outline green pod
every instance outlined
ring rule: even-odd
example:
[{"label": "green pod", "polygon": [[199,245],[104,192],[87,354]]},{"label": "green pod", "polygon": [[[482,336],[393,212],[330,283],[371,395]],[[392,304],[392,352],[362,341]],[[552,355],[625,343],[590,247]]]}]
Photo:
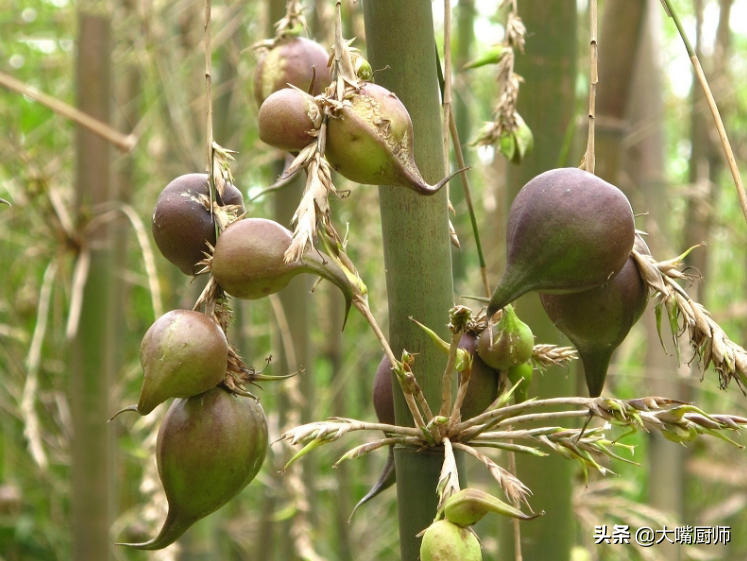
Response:
[{"label": "green pod", "polygon": [[492,330],[486,328],[479,336],[477,352],[481,359],[488,365],[497,370],[504,370],[527,361],[532,356],[534,345],[534,336],[528,325],[519,319],[511,305],[505,305],[502,316],[498,323],[493,325]]},{"label": "green pod", "polygon": [[514,393],[514,399],[517,404],[525,401],[528,397],[528,392],[533,376],[533,372],[534,368],[531,362],[529,361],[513,366],[508,370],[507,375],[508,380],[512,386],[520,382]]},{"label": "green pod", "polygon": [[473,532],[468,528],[463,528],[444,519],[435,522],[429,526],[422,538],[420,550],[420,561],[481,561],[482,557],[480,544]]},{"label": "green pod", "polygon": [[159,474],[169,505],[168,515],[159,534],[149,542],[116,544],[144,550],[162,549],[173,543],[195,522],[217,510],[244,489],[255,477],[263,464],[268,444],[267,420],[258,401],[233,395],[220,386],[203,394],[186,399],[178,399],[173,402],[159,430],[157,442],[157,461]]},{"label": "green pod", "polygon": [[491,296],[487,311],[488,317],[529,291],[570,293],[587,290],[603,284],[621,270],[633,247],[635,234],[634,215],[629,201],[619,189],[596,176],[577,168],[562,168],[548,171],[530,180],[518,193],[509,211],[506,244],[507,252],[507,265],[500,282]]}]

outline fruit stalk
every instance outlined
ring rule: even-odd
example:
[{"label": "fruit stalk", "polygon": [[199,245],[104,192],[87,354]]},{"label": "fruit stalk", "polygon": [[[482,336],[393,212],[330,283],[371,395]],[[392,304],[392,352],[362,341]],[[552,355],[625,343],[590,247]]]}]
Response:
[{"label": "fruit stalk", "polygon": [[[457,356],[457,350],[458,344],[462,336],[461,332],[453,332],[447,362],[443,375],[441,408],[439,415],[444,416],[448,416],[452,408],[452,374],[455,368]],[[468,382],[468,376],[465,380],[465,386]]]},{"label": "fruit stalk", "polygon": [[[204,43],[206,102],[206,131],[207,165],[209,192],[210,212],[211,220],[213,217],[213,203],[216,199],[214,177],[213,144],[213,119],[212,96],[212,46],[211,19],[212,5],[211,0],[205,0],[205,20]],[[217,222],[214,224],[216,239],[219,234],[219,228]]]},{"label": "fruit stalk", "polygon": [[[483,285],[486,297],[490,295],[490,286],[487,277],[487,267],[483,251],[473,204],[471,194],[470,182],[466,170],[460,173],[464,195],[465,202],[467,206],[475,242]],[[455,152],[456,159],[459,169],[464,170],[467,168],[462,149],[455,118],[453,112],[450,114],[450,130]]]},{"label": "fruit stalk", "polygon": [[[382,346],[386,356],[393,368],[399,364],[386,337],[377,322],[370,309],[366,300],[362,295],[356,294],[353,298],[353,305],[364,317],[373,331]],[[424,427],[425,423],[413,395],[403,391],[403,395],[410,413],[414,421],[416,427]]]}]

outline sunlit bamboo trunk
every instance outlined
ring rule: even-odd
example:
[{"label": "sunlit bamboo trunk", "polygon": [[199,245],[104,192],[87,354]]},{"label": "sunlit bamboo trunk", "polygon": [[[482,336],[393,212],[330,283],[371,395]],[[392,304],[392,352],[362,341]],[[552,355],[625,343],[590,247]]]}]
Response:
[{"label": "sunlit bamboo trunk", "polygon": [[[78,259],[85,259],[84,252],[90,252],[90,263],[83,293],[78,328],[71,343],[70,380],[70,408],[72,420],[71,461],[72,558],[78,561],[105,561],[111,558],[112,542],[109,533],[112,511],[113,480],[112,461],[113,446],[106,420],[109,413],[109,387],[113,369],[112,337],[115,329],[111,307],[113,295],[111,288],[112,277],[111,238],[109,225],[104,222],[81,236],[82,247]],[[78,108],[105,123],[110,121],[111,77],[111,33],[109,16],[101,6],[83,4],[78,11],[78,42],[76,72],[76,104]],[[84,228],[100,204],[110,200],[110,144],[80,126],[76,131],[76,152],[75,205],[79,229]]]},{"label": "sunlit bamboo trunk", "polygon": [[[446,337],[447,312],[453,303],[451,267],[445,192],[424,198],[402,187],[380,186],[380,201],[390,322],[389,331],[391,345],[396,356],[404,349],[417,354],[414,370],[431,408],[437,410],[440,403],[443,357],[407,317],[414,317]],[[414,123],[415,157],[424,177],[433,184],[444,175],[443,148],[441,137],[440,100],[437,78],[431,1],[426,0],[377,0],[363,4],[369,60],[373,68],[391,68],[377,74],[376,81],[396,94],[408,109]],[[402,561],[416,561],[419,557],[419,540],[414,536],[433,521],[437,501],[436,485],[442,462],[442,453],[420,453],[403,448],[395,450]],[[412,421],[401,393],[395,392],[396,423],[412,425]]]}]

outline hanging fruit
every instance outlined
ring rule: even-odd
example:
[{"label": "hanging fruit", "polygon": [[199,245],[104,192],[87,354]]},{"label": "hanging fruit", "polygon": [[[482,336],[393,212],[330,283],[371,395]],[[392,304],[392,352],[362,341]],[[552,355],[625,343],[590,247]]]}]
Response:
[{"label": "hanging fruit", "polygon": [[[169,183],[162,191],[158,197],[152,217],[152,233],[157,246],[164,257],[174,264],[186,275],[194,275],[201,269],[197,264],[205,258],[205,254],[208,250],[208,243],[212,245],[216,244],[215,223],[209,211],[209,187],[207,174],[194,173],[180,176]],[[234,205],[243,213],[244,207],[242,194],[237,188],[228,184],[221,200],[216,201],[221,205]]]},{"label": "hanging fruit", "polygon": [[492,368],[484,362],[477,352],[478,344],[478,336],[472,332],[466,332],[461,337],[458,347],[465,350],[471,354],[472,362],[469,384],[465,398],[460,410],[462,420],[470,419],[482,413],[498,398],[500,383],[500,372]]},{"label": "hanging fruit", "polygon": [[392,381],[392,371],[389,359],[384,355],[381,360],[375,374],[373,385],[373,402],[374,408],[378,421],[381,423],[395,425],[394,403]]},{"label": "hanging fruit", "polygon": [[[545,311],[558,329],[568,337],[577,349],[583,365],[587,386],[591,397],[598,397],[603,389],[610,360],[615,349],[620,345],[646,308],[648,296],[647,286],[643,280],[633,257],[631,255],[617,275],[599,287],[587,291],[570,294],[539,294]],[[649,249],[640,237],[636,236],[636,249],[640,253],[650,255]]]},{"label": "hanging fruit", "polygon": [[264,51],[257,65],[254,76],[254,94],[258,107],[274,92],[287,88],[289,84],[313,95],[319,95],[332,82],[328,65],[329,53],[318,43],[308,38],[288,36],[274,41],[272,48]]},{"label": "hanging fruit", "polygon": [[469,487],[460,490],[448,497],[443,503],[443,512],[446,520],[460,527],[464,528],[474,525],[484,518],[489,513],[494,513],[522,520],[532,520],[538,518],[542,513],[525,514],[517,508],[479,489]]},{"label": "hanging fruit", "polygon": [[327,121],[326,157],[335,170],[348,179],[363,184],[404,186],[424,195],[435,194],[453,175],[448,176],[432,186],[425,182],[415,162],[414,155],[414,136],[411,118],[403,103],[391,91],[372,83],[363,83],[359,90],[346,99]]},{"label": "hanging fruit", "polygon": [[261,105],[258,116],[258,128],[260,140],[271,146],[291,152],[298,152],[315,139],[322,120],[321,108],[315,98],[297,89],[285,88],[271,94]]},{"label": "hanging fruit", "polygon": [[591,174],[577,168],[562,168],[548,171],[529,181],[518,193],[509,212],[506,244],[507,248],[507,264],[503,276],[491,297],[487,312],[489,316],[529,291],[554,292],[578,292],[601,285],[621,270],[633,247],[635,232],[634,216],[629,201],[618,188]]},{"label": "hanging fruit", "polygon": [[[384,355],[377,368],[373,384],[373,403],[378,422],[395,426],[395,422],[391,367],[389,359]],[[396,475],[394,455],[394,445],[389,445],[386,462],[377,480],[369,490],[357,503],[350,514],[351,519],[360,506],[368,502],[393,485],[396,481]]]},{"label": "hanging fruit", "polygon": [[141,342],[140,359],[145,375],[138,404],[122,409],[115,416],[124,411],[136,411],[141,415],[147,415],[159,404],[170,398],[188,398],[202,393],[218,385],[226,375],[228,356],[228,344],[224,333],[217,323],[202,313],[189,310],[173,310],[160,317],[147,331]]},{"label": "hanging fruit", "polygon": [[149,542],[117,544],[144,550],[163,549],[180,537],[192,524],[221,507],[246,487],[259,472],[267,452],[268,438],[266,418],[259,401],[233,395],[220,386],[202,394],[186,399],[178,399],[173,402],[159,430],[156,454],[159,474],[168,502],[168,515],[159,534]]},{"label": "hanging fruit", "polygon": [[261,218],[246,218],[232,223],[222,234],[216,243],[211,266],[212,274],[218,284],[230,295],[244,299],[258,299],[277,292],[286,286],[292,278],[302,273],[312,273],[328,280],[340,288],[346,297],[348,310],[352,297],[351,286],[345,272],[329,257],[317,251],[306,252],[301,259],[286,262],[284,256],[292,240],[291,232],[276,222]]}]

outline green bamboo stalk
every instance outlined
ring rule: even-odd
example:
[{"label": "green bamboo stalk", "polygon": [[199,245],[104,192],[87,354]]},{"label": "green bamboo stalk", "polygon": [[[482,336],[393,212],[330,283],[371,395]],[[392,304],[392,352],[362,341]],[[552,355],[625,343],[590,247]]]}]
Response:
[{"label": "green bamboo stalk", "polygon": [[[507,204],[511,202],[518,191],[528,180],[540,173],[555,167],[562,149],[564,136],[574,116],[574,87],[576,75],[577,43],[576,33],[577,19],[576,2],[547,2],[543,0],[521,0],[519,13],[528,30],[525,54],[517,56],[515,71],[525,79],[518,102],[518,110],[534,133],[535,146],[521,166],[510,166],[508,174]],[[572,475],[573,464],[560,458],[530,458],[520,454],[517,458],[518,477],[533,491],[533,507],[548,512],[544,517],[522,525],[522,549],[524,561],[544,561],[551,550],[553,561],[568,561],[573,543],[573,515],[571,509]],[[523,320],[529,324],[538,341],[560,343],[559,334],[547,317],[535,293],[518,300],[517,311]],[[574,395],[574,378],[567,369],[551,368],[532,389],[542,398]],[[501,546],[501,561],[514,559],[513,537],[510,525],[501,521],[502,535],[506,541]]]},{"label": "green bamboo stalk", "polygon": [[[112,441],[106,421],[110,412],[108,403],[109,385],[114,369],[112,347],[115,326],[111,312],[113,293],[111,289],[113,265],[109,249],[111,237],[109,224],[103,224],[82,236],[85,251],[90,252],[90,265],[83,293],[78,327],[71,343],[70,378],[70,409],[72,418],[71,467],[72,558],[81,561],[105,561],[111,558],[112,543],[109,534],[112,511],[113,481]],[[90,4],[78,9],[78,46],[76,72],[76,102],[77,108],[104,123],[110,123],[111,75],[111,28],[108,14]],[[79,227],[85,227],[85,221],[91,217],[93,206],[110,200],[111,160],[109,144],[88,130],[79,127],[76,131],[76,174],[75,185]]]},{"label": "green bamboo stalk", "polygon": [[[379,187],[390,323],[389,332],[391,347],[397,355],[404,349],[417,354],[414,372],[432,409],[439,410],[443,358],[424,333],[407,317],[412,316],[437,331],[446,339],[446,313],[453,303],[450,248],[446,199],[444,191],[425,199],[401,187]],[[431,2],[427,0],[378,0],[363,4],[369,61],[374,69],[391,68],[376,75],[377,82],[395,93],[406,106],[413,120],[416,161],[426,180],[433,184],[445,174],[441,138],[440,100],[437,78]],[[395,452],[400,528],[401,555],[402,561],[416,561],[419,557],[419,540],[414,536],[429,525],[434,516],[437,502],[436,487],[443,457],[438,451],[425,454],[399,447]],[[395,417],[398,424],[411,426],[412,420],[400,391],[395,391]]]}]

